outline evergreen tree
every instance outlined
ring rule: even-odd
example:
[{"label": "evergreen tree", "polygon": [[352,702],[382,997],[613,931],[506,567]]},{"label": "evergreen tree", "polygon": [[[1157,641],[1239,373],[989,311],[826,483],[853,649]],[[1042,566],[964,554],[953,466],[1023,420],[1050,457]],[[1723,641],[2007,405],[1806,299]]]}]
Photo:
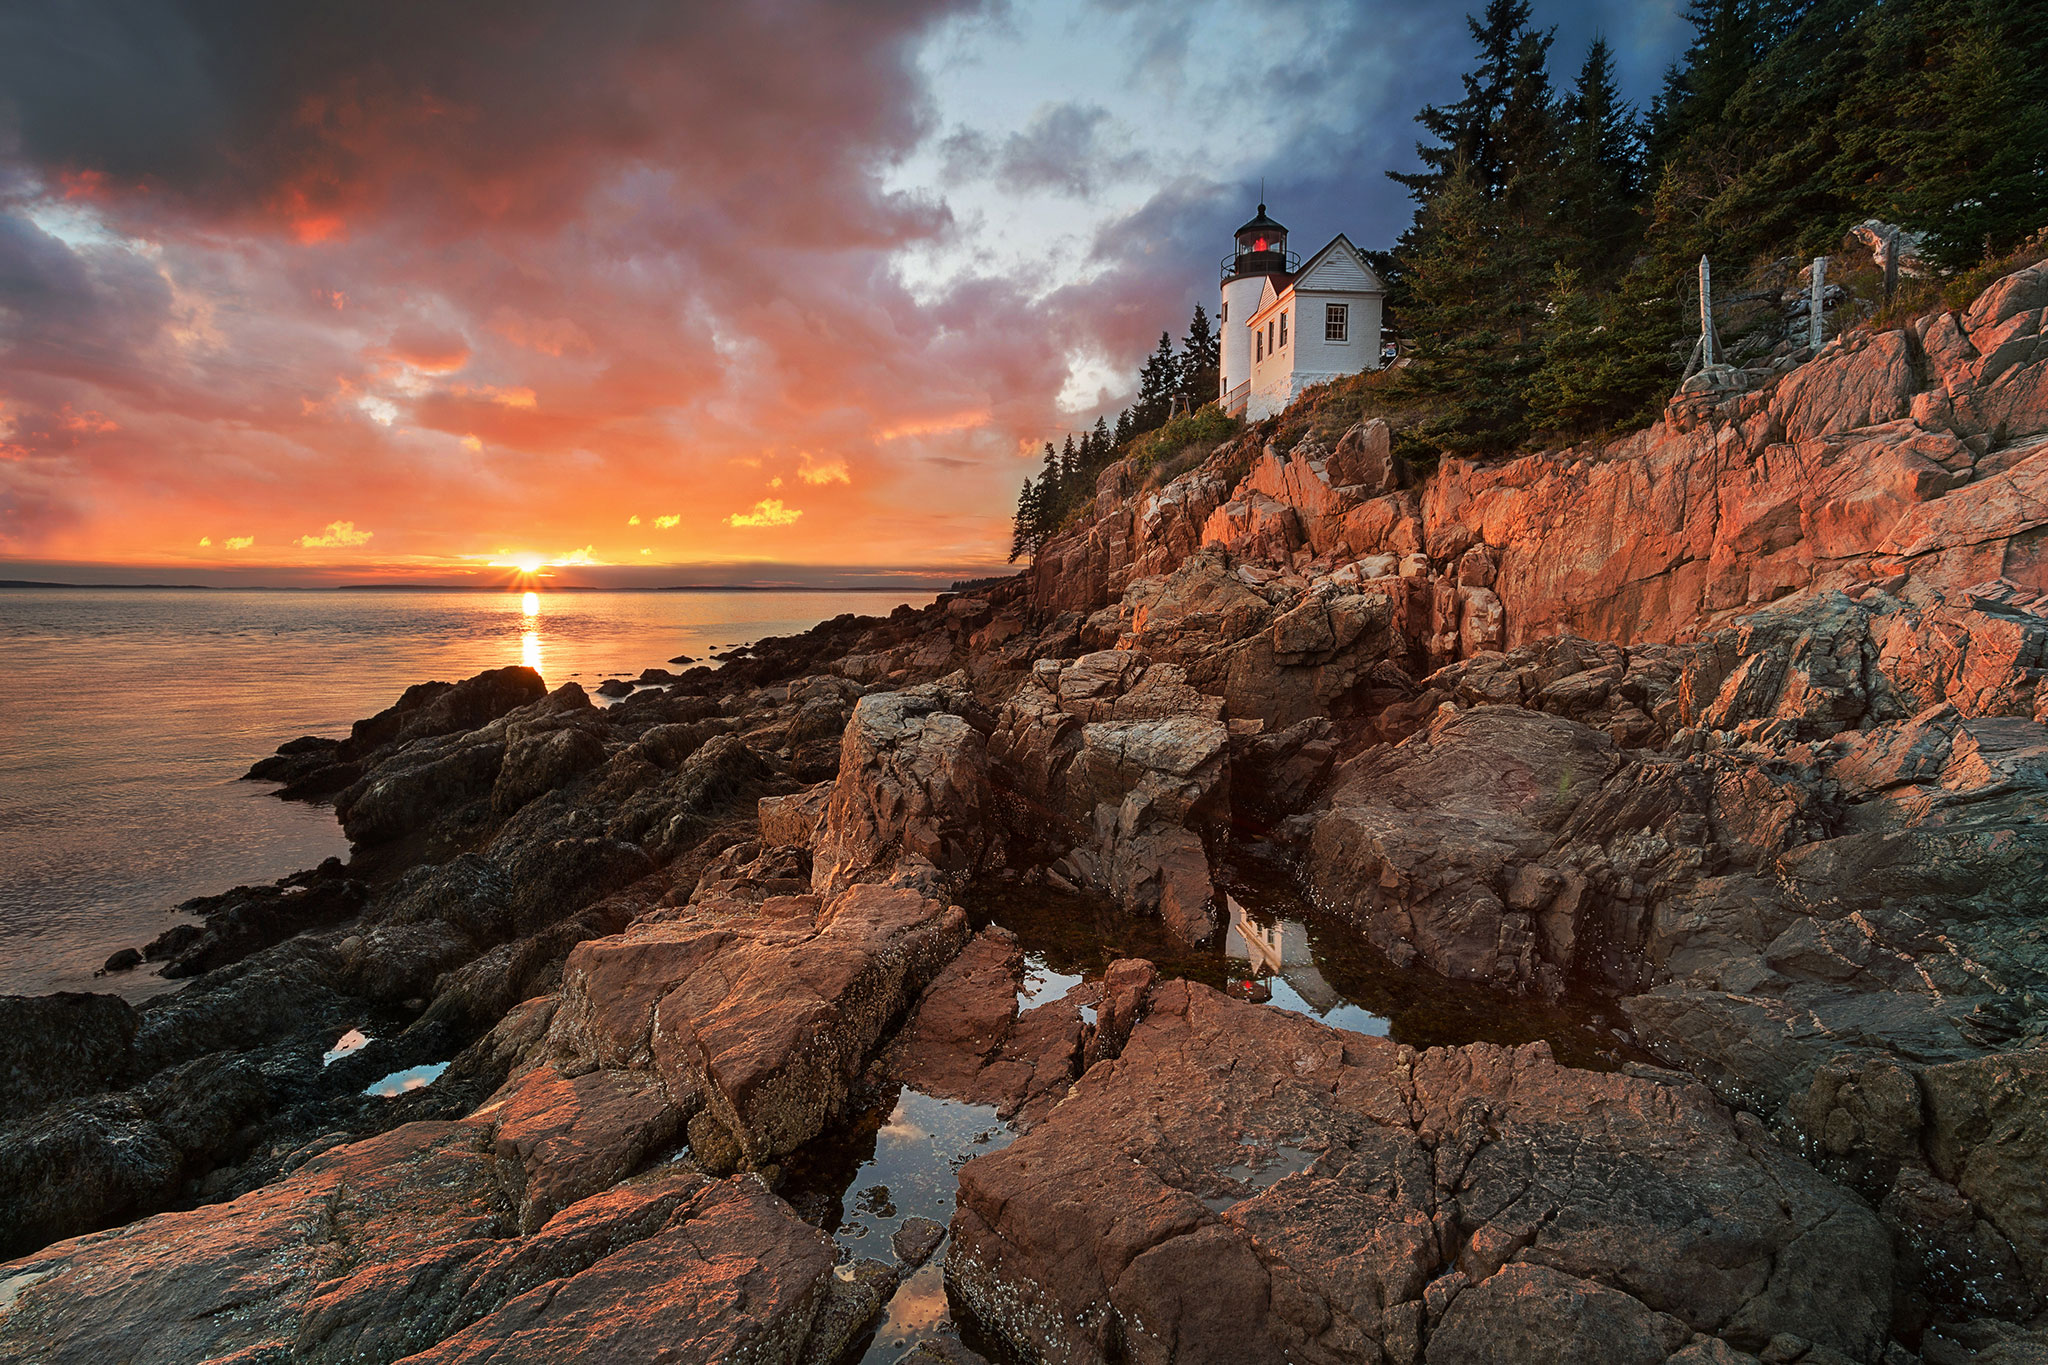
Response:
[{"label": "evergreen tree", "polygon": [[1129,407],[1120,411],[1114,431],[1113,448],[1119,452],[1127,446],[1136,433]]},{"label": "evergreen tree", "polygon": [[1203,307],[1197,303],[1182,342],[1180,363],[1179,392],[1188,399],[1190,408],[1196,408],[1217,400],[1220,380],[1220,341]]},{"label": "evergreen tree", "polygon": [[1058,452],[1049,440],[1043,446],[1043,462],[1038,484],[1038,492],[1033,526],[1034,548],[1044,543],[1056,529],[1064,513],[1064,496]]},{"label": "evergreen tree", "polygon": [[1682,59],[1667,71],[1664,87],[1653,104],[1650,132],[1651,153],[1659,163],[1670,157],[1689,136],[1717,122],[1760,58],[1770,9],[1762,0],[1691,0],[1685,16],[1695,35]]},{"label": "evergreen tree", "polygon": [[1079,488],[1082,481],[1082,464],[1074,435],[1070,432],[1066,437],[1060,458],[1061,482],[1062,491],[1071,497],[1071,492]]},{"label": "evergreen tree", "polygon": [[1092,463],[1097,466],[1107,465],[1115,458],[1115,444],[1105,416],[1099,416],[1089,438],[1094,450]]},{"label": "evergreen tree", "polygon": [[1443,183],[1419,213],[1406,256],[1412,310],[1410,364],[1399,376],[1402,395],[1425,402],[1436,411],[1418,430],[1423,438],[1453,453],[1497,453],[1509,449],[1527,432],[1524,387],[1541,360],[1533,329],[1541,310],[1527,283],[1545,277],[1531,257],[1539,247],[1504,229],[1498,206],[1490,202],[1476,177],[1459,172]]},{"label": "evergreen tree", "polygon": [[1562,263],[1555,268],[1547,307],[1538,329],[1541,364],[1527,386],[1530,423],[1539,432],[1569,440],[1640,424],[1655,419],[1680,376],[1672,341],[1685,330],[1677,289],[1648,270],[1631,272],[1616,289],[1595,293],[1586,289],[1578,272]]},{"label": "evergreen tree", "polygon": [[1574,267],[1587,276],[1613,278],[1627,265],[1640,230],[1640,205],[1644,172],[1641,128],[1634,109],[1621,100],[1616,86],[1611,51],[1603,38],[1596,38],[1589,48],[1572,91],[1565,102],[1557,216]]},{"label": "evergreen tree", "polygon": [[1840,149],[1830,177],[1860,213],[1906,224],[1927,232],[1929,253],[1944,266],[1960,268],[2008,251],[2048,221],[2048,25],[2037,6],[2022,0],[1892,0],[1868,17],[1861,37],[1869,59],[1836,119]]},{"label": "evergreen tree", "polygon": [[1489,0],[1480,18],[1467,17],[1467,24],[1481,53],[1477,66],[1462,77],[1465,98],[1451,105],[1424,107],[1416,119],[1436,142],[1417,141],[1417,154],[1427,169],[1418,173],[1389,172],[1389,177],[1406,186],[1419,203],[1427,201],[1457,172],[1469,177],[1489,199],[1498,195],[1508,178],[1496,143],[1502,112],[1517,78],[1525,38],[1529,36],[1530,7],[1526,0]]},{"label": "evergreen tree", "polygon": [[1149,431],[1163,424],[1169,415],[1173,397],[1180,390],[1180,368],[1169,333],[1162,332],[1157,348],[1148,358],[1140,372],[1137,401],[1132,408],[1134,428],[1139,431]]},{"label": "evergreen tree", "polygon": [[1497,182],[1487,192],[1524,231],[1546,233],[1556,216],[1557,174],[1559,163],[1558,112],[1546,68],[1554,31],[1524,30],[1518,38],[1508,71],[1509,82],[1491,137]]},{"label": "evergreen tree", "polygon": [[1013,524],[1013,539],[1008,559],[1012,563],[1025,554],[1036,552],[1036,526],[1038,519],[1036,487],[1027,475],[1020,492]]}]

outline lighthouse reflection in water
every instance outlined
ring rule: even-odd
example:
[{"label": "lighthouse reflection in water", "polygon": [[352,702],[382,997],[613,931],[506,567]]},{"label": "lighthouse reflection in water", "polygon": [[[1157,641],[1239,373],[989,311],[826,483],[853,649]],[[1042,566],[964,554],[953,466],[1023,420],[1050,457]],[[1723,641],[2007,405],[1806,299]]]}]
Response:
[{"label": "lighthouse reflection in water", "polygon": [[1391,1021],[1345,1000],[1320,971],[1308,928],[1300,922],[1278,917],[1265,922],[1253,916],[1235,897],[1225,897],[1230,919],[1224,945],[1225,956],[1249,968],[1243,980],[1232,979],[1231,992],[1316,1018],[1331,1026],[1365,1034],[1387,1036]]}]

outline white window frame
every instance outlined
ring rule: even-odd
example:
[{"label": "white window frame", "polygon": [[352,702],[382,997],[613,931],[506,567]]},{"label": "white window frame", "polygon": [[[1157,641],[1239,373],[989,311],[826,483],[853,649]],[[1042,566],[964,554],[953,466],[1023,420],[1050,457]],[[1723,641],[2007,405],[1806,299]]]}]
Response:
[{"label": "white window frame", "polygon": [[1279,316],[1279,348],[1286,349],[1288,342],[1288,314],[1283,311]]},{"label": "white window frame", "polygon": [[1255,348],[1255,363],[1261,363],[1264,358],[1264,329],[1259,329],[1254,332]]},{"label": "white window frame", "polygon": [[1350,344],[1348,321],[1348,303],[1331,302],[1326,304],[1325,317],[1325,335],[1324,339],[1326,344]]}]

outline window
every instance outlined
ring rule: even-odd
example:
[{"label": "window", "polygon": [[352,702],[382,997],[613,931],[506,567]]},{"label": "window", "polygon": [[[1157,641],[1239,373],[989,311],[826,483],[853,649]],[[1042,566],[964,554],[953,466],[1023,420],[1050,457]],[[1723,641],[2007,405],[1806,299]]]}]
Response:
[{"label": "window", "polygon": [[1227,323],[1228,319],[1228,307],[1227,300],[1221,304],[1219,316],[1219,323]]},{"label": "window", "polygon": [[1255,361],[1264,360],[1264,331],[1255,333]]},{"label": "window", "polygon": [[1326,304],[1325,338],[1326,342],[1348,342],[1348,305],[1340,303]]},{"label": "window", "polygon": [[1275,321],[1270,318],[1266,330],[1266,350],[1271,355],[1276,349],[1274,342]]},{"label": "window", "polygon": [[1286,348],[1288,340],[1288,314],[1282,313],[1279,317],[1279,347]]}]

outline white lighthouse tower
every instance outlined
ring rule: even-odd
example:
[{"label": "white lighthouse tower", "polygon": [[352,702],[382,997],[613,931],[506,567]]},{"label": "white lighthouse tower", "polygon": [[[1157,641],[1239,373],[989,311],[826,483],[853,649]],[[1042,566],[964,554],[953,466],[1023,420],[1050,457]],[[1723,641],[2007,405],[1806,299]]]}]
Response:
[{"label": "white lighthouse tower", "polygon": [[1220,337],[1220,404],[1225,411],[1236,415],[1244,410],[1253,366],[1253,339],[1247,323],[1258,310],[1269,283],[1278,290],[1299,262],[1286,248],[1286,228],[1266,214],[1266,205],[1260,202],[1256,215],[1237,230],[1235,251],[1221,262],[1221,297],[1218,322]]}]

